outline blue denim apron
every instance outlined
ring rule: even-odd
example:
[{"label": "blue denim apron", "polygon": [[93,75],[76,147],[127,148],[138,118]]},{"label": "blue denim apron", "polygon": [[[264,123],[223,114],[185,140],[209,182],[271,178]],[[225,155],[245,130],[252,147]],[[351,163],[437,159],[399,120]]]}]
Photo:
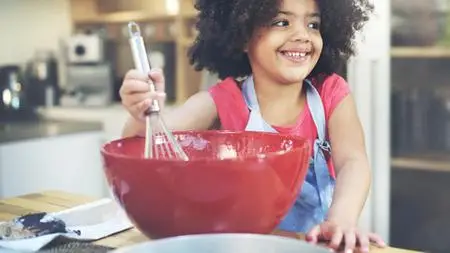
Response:
[{"label": "blue denim apron", "polygon": [[[312,117],[317,129],[318,135],[314,143],[313,153],[306,178],[300,191],[293,205],[286,216],[282,220],[278,227],[279,230],[306,233],[314,226],[323,222],[326,217],[332,198],[335,182],[334,178],[330,175],[327,164],[324,152],[331,153],[331,148],[325,137],[326,122],[324,108],[319,93],[309,80],[305,80],[306,88],[307,101]],[[243,83],[242,90],[245,101],[250,111],[250,116],[245,131],[277,132],[274,128],[264,121],[259,110],[259,105],[254,87],[253,76],[249,76]]]}]

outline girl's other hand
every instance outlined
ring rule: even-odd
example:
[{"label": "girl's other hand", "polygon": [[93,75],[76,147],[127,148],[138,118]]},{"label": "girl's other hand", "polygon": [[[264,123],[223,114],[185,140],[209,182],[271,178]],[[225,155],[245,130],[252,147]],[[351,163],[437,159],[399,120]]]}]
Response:
[{"label": "girl's other hand", "polygon": [[325,221],[311,229],[309,233],[307,233],[306,238],[308,242],[316,244],[324,241],[327,242],[329,248],[336,252],[340,252],[351,253],[355,252],[355,250],[359,250],[359,252],[368,253],[370,249],[370,243],[374,243],[378,247],[386,247],[385,243],[381,237],[373,233],[365,233],[352,226],[341,225],[336,222],[329,221]]}]

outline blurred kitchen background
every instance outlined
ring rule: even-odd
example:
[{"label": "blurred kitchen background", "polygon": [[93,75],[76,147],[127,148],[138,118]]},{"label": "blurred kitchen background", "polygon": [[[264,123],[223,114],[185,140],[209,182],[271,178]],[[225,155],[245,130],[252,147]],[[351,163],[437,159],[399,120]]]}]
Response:
[{"label": "blurred kitchen background", "polygon": [[[127,114],[121,107],[118,92],[123,76],[133,65],[127,38],[127,21],[134,20],[140,24],[148,47],[151,63],[165,70],[169,109],[185,101],[190,95],[215,83],[218,77],[206,72],[196,72],[188,64],[186,52],[194,37],[196,12],[193,7],[193,0],[0,0],[0,199],[47,189],[58,189],[104,197],[109,194],[103,179],[99,149],[103,142],[118,138]],[[450,252],[450,241],[446,238],[450,231],[450,202],[447,197],[450,187],[450,0],[374,0],[377,14],[363,35],[365,39],[359,44],[359,54],[351,60],[341,74],[346,77],[352,88],[366,133],[368,151],[374,172],[373,188],[362,218],[362,226],[381,234],[394,246],[436,252]]]}]

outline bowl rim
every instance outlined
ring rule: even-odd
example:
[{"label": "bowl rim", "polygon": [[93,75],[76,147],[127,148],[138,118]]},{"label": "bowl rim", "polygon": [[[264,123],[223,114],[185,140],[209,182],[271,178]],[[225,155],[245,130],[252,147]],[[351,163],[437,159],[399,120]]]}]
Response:
[{"label": "bowl rim", "polygon": [[248,133],[270,135],[275,136],[279,136],[297,140],[303,142],[301,146],[293,148],[289,150],[282,150],[271,152],[264,153],[263,156],[257,154],[249,156],[244,157],[238,157],[219,159],[210,159],[205,157],[199,158],[189,159],[188,161],[180,160],[163,159],[151,158],[145,158],[139,157],[120,154],[112,152],[106,150],[106,147],[113,144],[122,141],[124,141],[129,139],[146,138],[142,136],[133,136],[111,140],[103,144],[100,150],[102,154],[111,157],[129,160],[140,160],[151,161],[177,163],[200,162],[214,162],[237,161],[248,161],[269,158],[276,156],[280,156],[301,150],[310,148],[310,143],[306,138],[289,134],[284,134],[267,132],[249,131],[221,130],[182,130],[180,131],[172,131],[172,133],[177,134],[215,133],[236,134]]},{"label": "bowl rim", "polygon": [[299,151],[305,149],[310,149],[310,143],[306,138],[289,134],[286,134],[267,132],[250,131],[244,130],[245,131],[227,130],[181,130],[179,131],[172,131],[173,134],[185,134],[208,133],[242,134],[243,132],[247,133],[260,134],[284,137],[297,140],[303,142],[301,146],[293,148],[289,150],[281,150],[272,152],[268,152],[261,156],[257,154],[244,157],[238,157],[219,159],[199,158],[189,159],[188,161],[182,160],[167,159],[147,158],[125,155],[112,152],[106,150],[106,147],[113,144],[122,141],[124,141],[129,139],[146,138],[142,136],[133,136],[111,140],[107,142],[102,144],[100,151],[103,156],[107,156],[112,157],[116,159],[135,160],[151,162],[160,162],[181,163],[203,162],[201,163],[210,162],[224,162],[235,161],[239,162],[246,161],[251,161],[269,158],[277,156],[280,156]]},{"label": "bowl rim", "polygon": [[236,241],[243,241],[256,242],[267,241],[267,243],[273,243],[276,245],[283,244],[292,245],[299,248],[299,252],[311,251],[315,253],[320,253],[329,252],[329,250],[324,247],[307,243],[305,240],[299,240],[298,238],[274,234],[265,234],[249,233],[245,232],[241,233],[236,232],[232,233],[220,233],[194,234],[179,235],[157,239],[150,240],[124,247],[111,251],[111,253],[121,253],[148,252],[153,252],[151,250],[171,243],[175,243],[189,245],[189,241],[194,244],[201,242],[211,240],[212,243],[217,245],[220,240],[225,240],[225,242]]}]

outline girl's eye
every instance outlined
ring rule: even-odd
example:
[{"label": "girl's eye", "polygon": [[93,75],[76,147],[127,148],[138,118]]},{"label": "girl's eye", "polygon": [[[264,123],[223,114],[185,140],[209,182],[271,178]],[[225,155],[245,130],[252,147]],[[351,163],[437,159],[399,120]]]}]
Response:
[{"label": "girl's eye", "polygon": [[311,23],[310,24],[309,22],[308,27],[312,29],[319,30],[320,28],[320,23],[318,22],[313,22]]},{"label": "girl's eye", "polygon": [[272,23],[272,26],[283,27],[289,26],[289,21],[285,20],[278,20],[280,21],[276,21]]}]

